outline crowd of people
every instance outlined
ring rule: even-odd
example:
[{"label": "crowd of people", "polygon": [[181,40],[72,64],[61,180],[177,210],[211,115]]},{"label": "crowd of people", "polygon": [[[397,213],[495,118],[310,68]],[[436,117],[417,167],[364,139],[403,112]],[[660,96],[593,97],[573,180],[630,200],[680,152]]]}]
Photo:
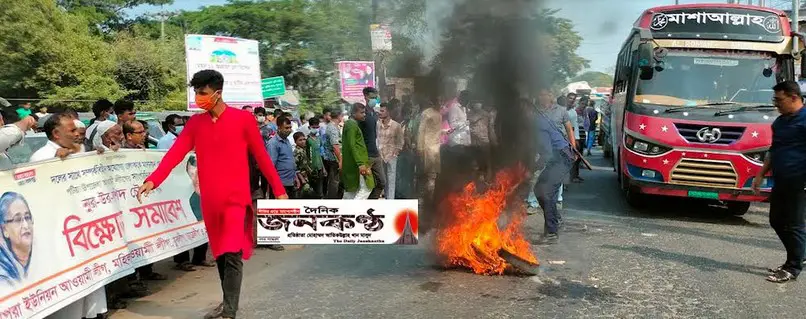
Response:
[{"label": "crowd of people", "polygon": [[[168,115],[162,124],[164,134],[155,147],[168,151],[158,169],[145,182],[139,193],[146,195],[160,184],[189,151],[197,152],[187,170],[197,171],[195,214],[201,218],[237,209],[245,220],[252,218],[251,203],[258,199],[385,199],[408,198],[433,199],[437,178],[456,147],[472,149],[480,181],[493,179],[492,153],[499,140],[495,110],[472,97],[469,91],[448,90],[438,101],[406,96],[399,100],[393,97],[382,104],[378,91],[370,86],[363,90],[363,103],[338,102],[318,114],[302,114],[299,118],[280,108],[244,107],[231,115],[221,97],[223,78],[218,72],[207,70],[196,75],[191,83],[197,91],[197,103],[205,109],[207,117]],[[30,162],[68,158],[71,154],[148,148],[148,122],[137,120],[135,103],[125,100],[112,101],[101,99],[92,105],[93,119],[85,126],[74,110],[68,109],[50,114],[43,109],[33,114],[30,104],[0,110],[5,125],[0,130],[0,146],[5,150],[21,141],[26,132],[41,130],[49,141],[31,155]],[[589,114],[590,102],[570,95],[554,100],[549,91],[542,91],[535,105],[525,101],[526,114],[536,122],[538,141],[537,163],[527,202],[544,209],[547,241],[557,238],[563,186],[578,156],[569,150],[578,148],[581,154],[586,144],[579,140],[579,123],[586,127],[588,139],[593,140],[595,119]],[[194,271],[198,267],[219,267],[225,301],[207,317],[232,318],[237,310],[237,289],[240,285],[241,259],[247,259],[255,242],[242,243],[233,233],[243,231],[241,226],[208,224],[209,243],[183,253],[174,256],[175,270]],[[146,282],[166,279],[147,265],[137,269],[133,275],[110,284],[53,314],[52,318],[93,318],[111,309],[126,308],[126,298],[150,295]],[[230,203],[221,203],[217,195],[230,185],[241,194],[236,181],[242,177],[249,182],[244,201],[233,209]],[[215,170],[219,180],[212,182],[210,170]],[[582,181],[575,167],[573,182]],[[215,262],[207,260],[208,250],[212,250]],[[230,154],[244,153],[243,162]],[[284,250],[279,244],[264,248]],[[213,138],[209,134],[231,130]],[[37,127],[40,116],[44,117],[44,125]],[[220,174],[225,167],[230,173]]]}]

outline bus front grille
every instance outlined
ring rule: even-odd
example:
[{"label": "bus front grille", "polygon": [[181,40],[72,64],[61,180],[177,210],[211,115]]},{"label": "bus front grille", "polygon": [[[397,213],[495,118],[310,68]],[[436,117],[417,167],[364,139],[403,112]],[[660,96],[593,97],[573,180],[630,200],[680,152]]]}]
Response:
[{"label": "bus front grille", "polygon": [[[692,143],[708,144],[727,145],[732,144],[740,139],[744,133],[745,129],[744,127],[729,126],[710,126],[697,124],[675,123],[675,126],[680,134],[687,142]],[[700,141],[697,133],[704,129],[707,130],[719,130],[719,135],[717,139],[712,142]]]},{"label": "bus front grille", "polygon": [[671,173],[670,183],[674,184],[695,186],[725,188],[737,188],[737,175],[731,163],[724,161],[718,161],[702,160],[685,158],[680,160]]}]

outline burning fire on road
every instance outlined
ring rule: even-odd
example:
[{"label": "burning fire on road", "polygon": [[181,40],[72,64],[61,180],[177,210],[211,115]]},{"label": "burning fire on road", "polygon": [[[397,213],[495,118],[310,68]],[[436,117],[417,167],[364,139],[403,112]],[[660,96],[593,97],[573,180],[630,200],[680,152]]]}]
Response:
[{"label": "burning fire on road", "polygon": [[[437,231],[435,241],[437,253],[443,258],[446,267],[465,267],[477,274],[488,275],[500,275],[506,272],[512,273],[533,274],[539,263],[524,236],[522,229],[522,223],[526,216],[525,206],[519,202],[508,204],[507,200],[526,178],[526,169],[519,167],[502,170],[496,176],[492,184],[485,191],[479,191],[475,182],[470,182],[457,193],[449,194],[442,204],[445,216],[443,224]],[[499,221],[508,217],[509,220],[503,228],[499,226]],[[509,209],[512,213],[503,215]]]}]

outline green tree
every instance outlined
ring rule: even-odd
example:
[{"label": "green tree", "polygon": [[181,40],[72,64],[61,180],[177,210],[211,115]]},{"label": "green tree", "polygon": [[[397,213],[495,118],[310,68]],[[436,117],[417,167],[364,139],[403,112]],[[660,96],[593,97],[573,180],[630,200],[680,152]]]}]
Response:
[{"label": "green tree", "polygon": [[608,87],[612,85],[613,81],[613,77],[606,73],[595,71],[589,71],[581,74],[569,80],[569,83],[581,81],[586,81],[592,87]]},{"label": "green tree", "polygon": [[371,59],[369,43],[368,24],[358,22],[365,14],[367,1],[351,0],[329,0],[315,1],[293,0],[279,0],[275,1],[234,1],[222,6],[210,6],[196,12],[187,12],[176,18],[171,22],[185,25],[189,33],[213,34],[259,40],[260,46],[262,76],[284,76],[287,84],[299,89],[305,99],[318,100],[325,98],[327,90],[336,86],[333,78],[336,61],[346,59]]},{"label": "green tree", "polygon": [[[184,57],[184,46],[183,39],[172,37],[161,40],[156,40],[143,36],[138,36],[133,32],[123,32],[118,34],[113,44],[116,66],[114,74],[117,82],[128,91],[126,98],[140,102],[143,109],[150,110],[164,109],[179,110],[186,108],[185,98],[186,86],[186,67]],[[174,100],[178,96],[182,97],[178,100]]]},{"label": "green tree", "polygon": [[[108,44],[90,34],[86,26],[88,22],[81,17],[67,13],[59,9],[54,2],[47,0],[0,1],[0,70],[4,70],[0,81],[0,94],[7,97],[43,99],[43,105],[55,105],[60,100],[89,100],[101,98],[118,98],[126,93],[115,81],[112,76],[115,64]],[[87,109],[91,103],[81,102],[68,102],[69,106]]]},{"label": "green tree", "polygon": [[57,5],[71,13],[84,17],[87,21],[88,25],[97,27],[99,31],[104,32],[121,29],[128,25],[125,13],[126,9],[133,8],[142,5],[163,5],[173,3],[173,0],[56,0]]}]

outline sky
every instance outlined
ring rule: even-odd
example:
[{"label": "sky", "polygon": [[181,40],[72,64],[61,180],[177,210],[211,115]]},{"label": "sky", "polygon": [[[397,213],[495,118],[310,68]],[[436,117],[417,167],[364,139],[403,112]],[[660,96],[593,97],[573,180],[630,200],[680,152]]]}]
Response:
[{"label": "sky", "polygon": [[[590,70],[596,71],[609,72],[615,64],[616,56],[632,25],[644,10],[651,7],[674,4],[675,0],[547,0],[547,7],[559,9],[558,15],[573,21],[575,25],[575,29],[584,39],[577,53],[584,58],[590,60]],[[227,2],[226,0],[175,0],[173,4],[163,8],[151,6],[142,6],[131,10],[130,14],[136,15],[164,10],[194,10],[203,6],[223,4]],[[713,2],[724,3],[728,1],[702,0],[679,0],[680,4]],[[767,4],[781,7],[792,2],[787,0],[767,0]]]}]

